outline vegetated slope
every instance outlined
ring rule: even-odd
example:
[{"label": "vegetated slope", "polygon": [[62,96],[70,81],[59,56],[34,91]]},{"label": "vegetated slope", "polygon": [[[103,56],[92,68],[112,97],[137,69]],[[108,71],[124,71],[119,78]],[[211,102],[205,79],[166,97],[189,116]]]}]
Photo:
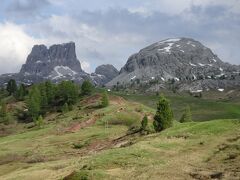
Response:
[{"label": "vegetated slope", "polygon": [[240,124],[237,120],[219,120],[215,121],[197,123],[175,124],[175,126],[159,134],[154,134],[143,137],[136,143],[134,145],[122,148],[115,148],[100,152],[100,153],[82,160],[82,161],[79,165],[79,171],[72,173],[64,179],[68,180],[85,178],[94,179],[199,179],[203,180],[208,179],[239,179],[240,175],[239,171],[240,165],[239,166],[240,155],[239,151],[240,145],[240,134],[239,130]]},{"label": "vegetated slope", "polygon": [[1,137],[0,142],[0,179],[60,179],[65,177],[65,179],[80,179],[84,178],[95,179],[160,179],[191,179],[199,176],[203,179],[216,175],[232,179],[240,176],[237,173],[238,163],[240,155],[238,149],[240,145],[239,136],[240,123],[236,120],[221,120],[199,123],[189,123],[183,124],[175,123],[174,127],[160,133],[147,135],[132,134],[128,132],[129,127],[139,126],[144,113],[148,116],[150,129],[155,110],[135,102],[130,102],[118,96],[110,95],[110,105],[106,108],[99,108],[99,103],[102,95],[97,94],[83,99],[74,107],[73,111],[63,114],[58,113],[50,114],[45,118],[45,123],[44,128],[40,129],[31,128],[31,124],[27,124],[25,128],[21,129],[21,133]]},{"label": "vegetated slope", "polygon": [[[168,91],[161,91],[170,101],[174,113],[174,117],[177,121],[181,118],[184,108],[189,105],[190,106],[194,122],[195,121],[205,121],[217,119],[231,119],[240,118],[240,101],[239,94],[235,93],[229,94],[229,92],[204,92],[202,98],[197,98],[190,95],[186,93],[172,93]],[[156,105],[159,98],[156,94],[140,94],[132,93],[114,92],[114,94],[122,97],[131,101],[140,103],[145,105],[151,108],[156,109]]]}]

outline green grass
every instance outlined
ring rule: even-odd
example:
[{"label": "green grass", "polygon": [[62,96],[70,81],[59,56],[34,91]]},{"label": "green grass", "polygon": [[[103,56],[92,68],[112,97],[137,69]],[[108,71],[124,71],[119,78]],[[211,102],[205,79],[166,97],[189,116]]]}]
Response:
[{"label": "green grass", "polygon": [[[180,95],[176,94],[166,93],[165,95],[170,101],[174,114],[175,120],[179,120],[185,108],[188,104],[191,108],[192,115],[194,121],[206,121],[216,119],[240,119],[240,103],[238,102],[234,102],[221,100],[207,99],[196,98],[185,94]],[[113,94],[116,94],[123,97],[128,100],[141,103],[145,105],[154,109],[156,109],[156,105],[159,98],[155,95],[151,95],[131,94],[127,94],[120,92],[113,92]]]},{"label": "green grass", "polygon": [[[111,143],[116,139],[125,135],[130,126],[140,125],[142,116],[146,114],[150,116],[149,127],[152,127],[152,116],[155,112],[155,104],[157,101],[157,96],[131,95],[121,94],[124,98],[131,100],[118,103],[118,101],[112,102],[107,108],[99,108],[87,109],[78,109],[79,102],[73,110],[46,123],[42,129],[25,129],[21,132],[0,138],[0,179],[61,179],[70,174],[69,179],[157,179],[160,177],[166,177],[165,179],[172,177],[178,177],[181,179],[191,179],[185,170],[194,168],[188,164],[190,163],[197,167],[214,153],[219,145],[226,143],[228,139],[239,135],[240,124],[239,120],[218,118],[218,120],[213,120],[218,117],[221,108],[226,107],[226,111],[220,113],[229,115],[229,118],[239,113],[237,110],[238,104],[227,102],[217,102],[213,100],[196,99],[191,97],[180,97],[177,95],[168,95],[174,109],[175,116],[181,113],[181,108],[183,109],[185,104],[190,104],[195,118],[199,116],[200,120],[207,120],[207,116],[214,117],[212,121],[181,123],[174,121],[174,126],[159,133],[144,135],[125,136],[125,139],[102,150],[96,150],[102,145]],[[64,131],[76,123],[80,123],[96,116],[98,121],[93,125],[72,133]],[[122,147],[120,143],[127,143],[127,146]],[[223,163],[220,159],[216,164]],[[108,128],[104,125],[108,121]],[[141,102],[141,104],[135,102]]]},{"label": "green grass", "polygon": [[[144,178],[152,176],[153,179],[159,177],[157,172],[162,172],[163,175],[171,172],[176,175],[178,168],[187,164],[185,155],[190,159],[192,164],[205,160],[207,156],[213,152],[218,143],[225,142],[225,138],[232,137],[235,133],[239,132],[240,124],[239,120],[216,120],[214,121],[205,122],[185,123],[181,124],[177,123],[172,127],[160,133],[154,134],[147,136],[137,143],[131,146],[123,148],[118,148],[107,150],[96,155],[85,159],[81,163],[82,166],[87,165],[91,167],[87,173],[97,170],[105,173],[104,178],[98,178],[101,179],[112,179],[117,178],[124,179],[128,177]],[[113,174],[108,172],[114,170],[118,171]],[[204,142],[205,145],[200,145],[199,142]],[[187,139],[180,138],[188,135]],[[155,172],[151,171],[155,168]],[[170,167],[170,169],[166,168]]]}]

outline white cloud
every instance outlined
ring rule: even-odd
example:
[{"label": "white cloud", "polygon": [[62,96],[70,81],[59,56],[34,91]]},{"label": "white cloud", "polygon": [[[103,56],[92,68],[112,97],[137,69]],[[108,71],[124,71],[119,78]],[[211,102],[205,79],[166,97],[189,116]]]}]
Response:
[{"label": "white cloud", "polygon": [[33,45],[40,41],[30,36],[25,33],[22,27],[12,23],[6,22],[1,24],[0,25],[0,64],[1,64],[0,68],[0,72],[2,73],[17,72],[21,66],[25,61],[27,56],[31,49]]},{"label": "white cloud", "polygon": [[90,63],[89,63],[86,61],[81,61],[81,65],[83,70],[88,73],[92,72],[91,71],[90,67]]}]

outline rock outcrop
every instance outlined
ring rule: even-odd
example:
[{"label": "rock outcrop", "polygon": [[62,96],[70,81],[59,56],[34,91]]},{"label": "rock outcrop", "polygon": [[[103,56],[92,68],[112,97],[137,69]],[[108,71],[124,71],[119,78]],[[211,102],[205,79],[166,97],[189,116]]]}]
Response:
[{"label": "rock outcrop", "polygon": [[104,64],[106,65],[101,65],[96,68],[95,73],[90,74],[94,77],[94,81],[95,80],[97,84],[99,84],[103,85],[109,82],[117,76],[118,76],[119,72],[114,66],[109,64]]},{"label": "rock outcrop", "polygon": [[64,80],[72,80],[80,84],[84,79],[92,80],[89,74],[88,74],[82,70],[80,62],[77,58],[75,50],[75,45],[74,41],[69,43],[60,44],[56,45],[53,45],[48,48],[44,45],[35,45],[32,49],[31,53],[28,56],[26,62],[22,67],[19,73],[13,74],[5,74],[0,77],[0,84],[4,84],[10,79],[15,79],[18,83],[31,84],[49,80],[53,82],[58,82]]},{"label": "rock outcrop", "polygon": [[199,42],[188,38],[178,38],[174,39],[169,39],[155,43],[141,50],[138,53],[131,55],[124,67],[121,69],[120,74],[106,85],[111,86],[118,84],[132,84],[136,81],[140,84],[146,84],[151,82],[159,87],[166,87],[167,82],[172,81],[174,82],[180,90],[189,90],[193,91],[197,90],[214,89],[233,87],[240,85],[239,76],[240,69],[239,66],[231,65],[220,60],[217,55],[213,53],[210,49],[206,47]]}]

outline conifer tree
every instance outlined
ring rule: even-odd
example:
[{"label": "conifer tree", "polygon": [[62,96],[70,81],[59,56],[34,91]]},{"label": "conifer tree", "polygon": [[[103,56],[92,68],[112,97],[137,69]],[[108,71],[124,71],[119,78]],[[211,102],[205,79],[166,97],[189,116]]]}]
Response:
[{"label": "conifer tree", "polygon": [[21,84],[18,89],[16,93],[16,99],[20,100],[20,101],[24,100],[24,96],[25,97],[27,93],[26,88],[23,84]]},{"label": "conifer tree", "polygon": [[10,95],[14,95],[15,92],[16,94],[17,89],[17,85],[15,80],[13,79],[9,80],[9,81],[7,85],[7,90],[9,94]]},{"label": "conifer tree", "polygon": [[40,100],[41,104],[40,102],[41,107],[41,111],[44,115],[46,113],[48,105],[48,101],[46,91],[46,87],[44,82],[42,85],[41,83],[38,87],[40,91]]},{"label": "conifer tree", "polygon": [[29,114],[33,120],[35,120],[39,117],[41,110],[41,95],[39,90],[37,86],[35,86],[37,85],[33,86],[31,90],[30,89],[29,97],[27,101],[27,105]]},{"label": "conifer tree", "polygon": [[91,95],[93,91],[93,86],[91,82],[87,80],[85,81],[84,81],[81,87],[81,91],[82,95]]},{"label": "conifer tree", "polygon": [[42,128],[44,124],[43,117],[41,115],[35,120],[35,124],[38,128]]},{"label": "conifer tree", "polygon": [[192,116],[190,106],[187,106],[185,109],[183,114],[180,120],[181,123],[187,122],[191,122],[192,120]]},{"label": "conifer tree", "polygon": [[62,81],[58,86],[58,96],[60,100],[62,103],[63,104],[68,103],[68,105],[72,105],[76,103],[78,98],[79,92],[78,86],[72,82],[70,81]]},{"label": "conifer tree", "polygon": [[45,84],[46,90],[46,94],[48,102],[48,105],[52,104],[54,100],[55,95],[55,93],[56,95],[55,90],[56,92],[54,84],[50,81],[46,81]]},{"label": "conifer tree", "polygon": [[141,125],[141,130],[144,131],[146,130],[148,123],[148,116],[147,118],[146,114],[142,120]]},{"label": "conifer tree", "polygon": [[157,109],[156,113],[154,117],[153,126],[154,124],[154,129],[158,132],[163,130],[172,126],[173,122],[173,115],[172,111],[170,107],[169,101],[162,95],[161,94],[159,101],[157,105]]},{"label": "conifer tree", "polygon": [[102,96],[101,103],[102,108],[103,107],[107,107],[109,104],[109,100],[108,95],[106,91],[105,90]]}]

